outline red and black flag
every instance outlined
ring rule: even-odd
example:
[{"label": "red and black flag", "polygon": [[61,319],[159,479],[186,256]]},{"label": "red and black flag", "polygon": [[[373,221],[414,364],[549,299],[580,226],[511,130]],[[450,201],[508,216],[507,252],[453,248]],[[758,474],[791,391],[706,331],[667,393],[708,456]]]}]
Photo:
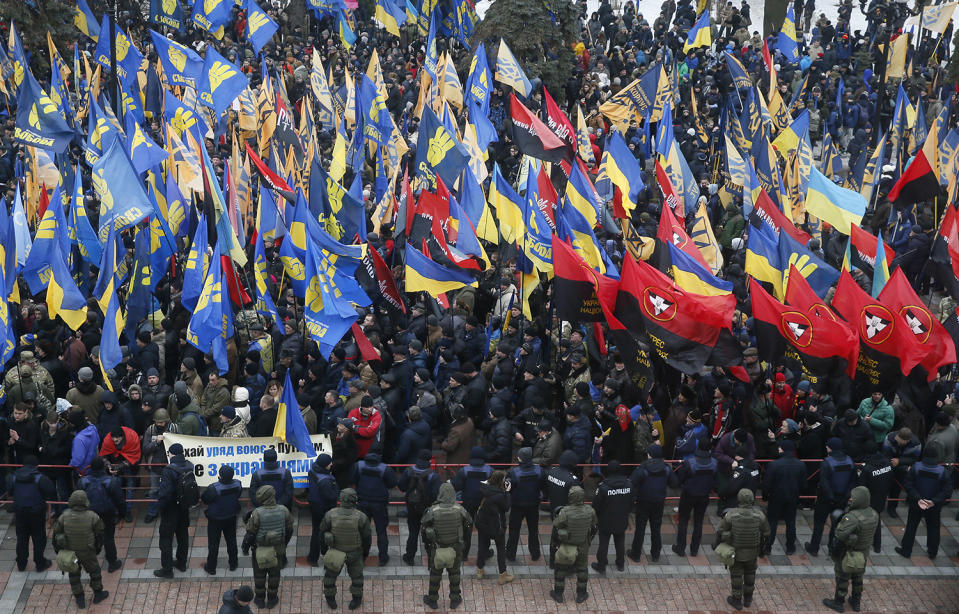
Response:
[{"label": "red and black flag", "polygon": [[920,364],[927,372],[926,381],[933,381],[936,377],[939,367],[956,363],[956,350],[946,330],[921,301],[906,278],[901,268],[897,268],[886,283],[878,297],[880,301],[897,311],[922,348],[923,355]]},{"label": "red and black flag", "polygon": [[923,359],[924,348],[897,311],[871,297],[859,287],[848,272],[844,269],[840,276],[832,303],[840,315],[857,330],[861,343],[859,364],[856,375],[856,384],[868,392],[877,390],[890,391],[897,387],[901,374],[908,375]]},{"label": "red and black flag", "polygon": [[577,322],[596,322],[609,321],[611,328],[616,318],[604,312],[604,305],[600,299],[603,294],[607,297],[605,305],[612,305],[615,301],[617,282],[600,274],[581,258],[570,245],[553,234],[552,251],[554,272],[553,291],[557,315],[561,319]]},{"label": "red and black flag", "polygon": [[750,279],[750,293],[753,312],[754,329],[760,358],[771,363],[778,361],[784,354],[794,353],[809,373],[819,376],[827,376],[833,373],[846,371],[851,377],[855,375],[859,350],[858,340],[852,331],[843,323],[808,313],[804,310],[785,306],[769,295],[755,279]]},{"label": "red and black flag", "polygon": [[510,109],[512,128],[512,139],[520,152],[535,158],[555,163],[559,163],[566,155],[567,145],[547,126],[528,109],[511,92],[510,97]]},{"label": "red and black flag", "polygon": [[897,205],[909,205],[934,199],[942,194],[940,181],[938,129],[930,130],[923,146],[906,168],[888,194],[888,200]]},{"label": "red and black flag", "polygon": [[[861,228],[857,224],[852,224],[849,238],[850,244],[849,254],[851,267],[862,270],[869,278],[873,275],[877,250],[878,237]],[[884,244],[884,251],[887,262],[892,262],[896,255],[888,244]]]},{"label": "red and black flag", "polygon": [[368,245],[360,266],[356,270],[355,276],[357,280],[369,296],[374,297],[379,296],[396,321],[402,321],[402,314],[406,314],[406,307],[401,296],[392,273],[380,254],[373,246]]},{"label": "red and black flag", "polygon": [[949,334],[954,344],[954,348],[958,354],[959,352],[959,307],[957,307],[943,323],[944,328]]},{"label": "red and black flag", "polygon": [[543,113],[548,127],[561,141],[565,143],[566,149],[564,153],[564,158],[568,163],[573,160],[576,149],[576,132],[569,118],[560,108],[555,102],[544,86],[543,99]]},{"label": "red and black flag", "polygon": [[685,373],[698,373],[711,356],[723,329],[729,329],[735,301],[731,294],[732,303],[725,297],[704,297],[688,294],[673,284],[670,278],[644,262],[637,262],[631,258],[625,258],[615,308],[615,318],[633,333],[645,330],[656,353],[669,365]]}]

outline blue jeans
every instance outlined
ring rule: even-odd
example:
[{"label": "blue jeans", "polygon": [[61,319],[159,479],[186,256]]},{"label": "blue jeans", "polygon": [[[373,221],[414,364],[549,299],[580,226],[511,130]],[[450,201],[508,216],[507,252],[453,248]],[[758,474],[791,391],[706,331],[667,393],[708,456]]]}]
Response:
[{"label": "blue jeans", "polygon": [[157,500],[159,493],[159,489],[161,473],[155,473],[151,470],[149,473],[150,483],[150,488],[148,492],[148,498],[153,499],[148,505],[147,511],[147,515],[155,517],[159,515],[159,505]]}]

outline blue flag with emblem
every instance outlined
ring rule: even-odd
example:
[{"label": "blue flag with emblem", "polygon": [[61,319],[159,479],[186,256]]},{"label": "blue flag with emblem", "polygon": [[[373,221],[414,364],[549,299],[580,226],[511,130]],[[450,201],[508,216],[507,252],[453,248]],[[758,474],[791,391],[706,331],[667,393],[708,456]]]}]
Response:
[{"label": "blue flag with emblem", "polygon": [[329,261],[319,255],[315,246],[307,250],[306,263],[306,286],[304,304],[304,317],[307,330],[313,340],[317,342],[321,355],[327,359],[335,346],[350,328],[357,317],[355,309],[347,302],[337,296],[338,290],[321,266]]},{"label": "blue flag with emblem", "polygon": [[189,311],[194,311],[203,287],[203,280],[205,279],[209,261],[208,252],[207,218],[201,211],[183,272],[183,286],[181,298],[181,304]]},{"label": "blue flag with emblem", "polygon": [[230,62],[211,47],[207,50],[198,85],[199,99],[204,105],[213,109],[218,118],[232,103],[249,84],[248,78],[244,75],[239,67]]},{"label": "blue flag with emblem", "polygon": [[123,144],[117,138],[92,167],[92,183],[100,199],[99,227],[98,236],[104,241],[111,227],[118,231],[131,227],[149,215],[153,208],[137,174],[125,153]]},{"label": "blue flag with emblem", "polygon": [[294,386],[291,382],[289,369],[287,370],[281,398],[279,403],[274,427],[273,436],[282,440],[306,455],[310,458],[317,456],[297,400]]},{"label": "blue flag with emblem", "polygon": [[66,265],[65,257],[58,241],[54,241],[49,256],[49,274],[46,287],[46,300],[50,319],[61,318],[72,330],[76,330],[86,322],[87,305],[86,299],[80,291]]},{"label": "blue flag with emblem", "polygon": [[356,108],[366,114],[362,126],[364,137],[384,147],[391,141],[393,124],[386,106],[386,102],[374,83],[366,74],[359,74],[356,81]]},{"label": "blue flag with emblem", "polygon": [[78,246],[79,253],[83,259],[93,265],[99,266],[101,260],[103,248],[100,241],[89,220],[84,202],[84,198],[81,173],[76,169],[69,218],[69,238],[72,243]]},{"label": "blue flag with emblem", "polygon": [[821,259],[804,245],[795,239],[787,232],[780,232],[778,241],[779,263],[781,268],[783,293],[788,284],[788,278],[791,265],[795,267],[806,280],[817,295],[824,297],[830,287],[838,281],[840,275],[839,271]]},{"label": "blue flag with emblem", "polygon": [[218,241],[214,246],[209,268],[203,282],[203,287],[192,314],[187,330],[186,337],[188,342],[199,350],[206,352],[210,350],[213,340],[222,335],[223,315],[223,294],[222,271],[219,245]]},{"label": "blue flag with emblem", "polygon": [[150,35],[168,81],[172,85],[181,85],[196,88],[199,79],[203,68],[203,59],[192,49],[169,39],[150,29]]},{"label": "blue flag with emblem", "polygon": [[279,28],[278,24],[253,0],[247,0],[246,4],[247,14],[247,23],[246,30],[247,38],[252,45],[258,56],[263,46],[267,44]]},{"label": "blue flag with emblem", "polygon": [[33,245],[31,249],[21,272],[22,277],[30,289],[31,294],[39,294],[49,283],[51,272],[51,264],[55,252],[61,254],[69,253],[69,235],[66,221],[63,211],[59,191],[55,191],[54,196],[51,200],[38,226]]},{"label": "blue flag with emblem", "polygon": [[438,11],[433,11],[430,20],[430,24],[426,41],[426,48],[424,54],[424,62],[423,67],[432,79],[434,83],[438,83],[438,62],[439,58],[436,39],[437,33],[437,15]]},{"label": "blue flag with emblem", "polygon": [[256,312],[271,321],[278,327],[282,327],[282,322],[269,291],[269,270],[265,255],[262,235],[257,233],[254,245],[253,270],[256,294]]},{"label": "blue flag with emblem", "polygon": [[204,141],[205,135],[209,132],[209,128],[202,116],[184,104],[167,89],[164,95],[164,117],[177,132],[182,136],[186,130],[190,131],[200,144]]},{"label": "blue flag with emblem", "polygon": [[182,34],[185,30],[186,21],[183,9],[178,0],[151,0],[150,5],[150,22],[155,24],[169,27],[178,31]]},{"label": "blue flag with emblem", "polygon": [[[488,117],[490,102],[490,94],[492,90],[492,74],[489,68],[484,42],[480,42],[473,56],[464,90],[465,99],[475,101]],[[472,114],[472,105],[467,106]]]},{"label": "blue flag with emblem", "polygon": [[[144,56],[138,51],[125,31],[116,24],[116,34],[114,42],[117,77],[124,86],[129,86],[136,77]],[[105,35],[99,38],[94,55],[94,61],[106,70],[112,70],[112,64],[111,43],[109,39],[110,25],[110,17],[104,14],[100,29]]]},{"label": "blue flag with emblem", "polygon": [[218,40],[222,38],[224,30],[224,26],[230,21],[232,8],[234,3],[230,0],[194,0],[192,16],[192,20],[198,27],[211,33]]},{"label": "blue flag with emblem", "polygon": [[416,158],[416,175],[426,180],[429,189],[435,190],[437,186],[436,178],[437,174],[446,185],[453,185],[465,166],[469,157],[468,151],[458,140],[455,134],[450,132],[430,108],[424,106],[417,143]]},{"label": "blue flag with emblem", "polygon": [[16,140],[29,145],[57,153],[63,152],[75,134],[67,122],[64,114],[59,105],[48,96],[29,70],[26,70],[19,90],[14,135]]},{"label": "blue flag with emblem", "polygon": [[99,160],[104,151],[113,141],[123,136],[119,128],[111,122],[109,117],[90,93],[89,98],[89,113],[87,127],[87,138],[84,145],[86,162],[91,166]]},{"label": "blue flag with emblem", "polygon": [[164,162],[168,157],[167,152],[153,141],[153,140],[142,128],[130,112],[125,116],[125,128],[127,135],[126,148],[133,167],[137,174],[141,174],[150,168]]}]

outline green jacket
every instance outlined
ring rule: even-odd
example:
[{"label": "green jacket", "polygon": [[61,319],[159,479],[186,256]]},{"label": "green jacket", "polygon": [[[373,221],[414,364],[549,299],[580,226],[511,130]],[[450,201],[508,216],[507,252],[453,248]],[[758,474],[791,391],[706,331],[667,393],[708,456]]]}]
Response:
[{"label": "green jacket", "polygon": [[734,205],[727,206],[727,219],[720,234],[717,238],[721,246],[726,249],[732,249],[731,242],[734,238],[740,237],[743,233],[745,229],[745,219],[739,209]]},{"label": "green jacket", "polygon": [[55,521],[53,531],[55,550],[65,549],[74,550],[79,560],[95,558],[101,546],[104,524],[98,515],[89,509],[89,500],[85,491],[77,489],[73,492],[68,501],[68,509]]},{"label": "green jacket", "polygon": [[[246,523],[247,539],[251,545],[256,543],[258,535],[261,531],[261,523],[268,522],[264,519],[269,518],[269,526],[262,526],[263,530],[283,531],[283,538],[280,543],[274,545],[279,559],[285,552],[287,544],[293,535],[293,520],[292,515],[286,507],[277,504],[273,486],[265,485],[256,490],[256,496],[258,507],[253,510]],[[283,522],[275,522],[274,517],[281,513],[284,517]]]},{"label": "green jacket", "polygon": [[847,511],[840,521],[836,528],[835,537],[837,543],[845,545],[846,549],[858,551],[867,556],[879,521],[878,513],[870,505],[870,492],[865,486],[857,486],[852,490]]},{"label": "green jacket", "polygon": [[875,441],[881,446],[886,436],[893,426],[895,417],[893,407],[883,398],[878,405],[874,404],[871,397],[868,397],[860,403],[857,414],[864,419],[868,416],[872,417],[866,422],[871,427]]},{"label": "green jacket", "polygon": [[574,486],[569,490],[568,505],[561,507],[553,524],[561,543],[574,545],[580,548],[587,548],[598,529],[598,517],[592,506],[585,505],[585,493],[581,486]]},{"label": "green jacket", "polygon": [[468,512],[460,505],[456,503],[455,490],[449,482],[444,482],[440,487],[435,504],[426,510],[421,519],[423,540],[429,546],[446,547],[463,544],[464,536],[468,535],[472,524],[472,520]]},{"label": "green jacket", "polygon": [[327,545],[347,553],[367,553],[370,548],[372,539],[369,518],[362,512],[356,509],[358,498],[355,490],[351,488],[341,490],[340,496],[340,507],[334,508],[328,511],[321,522],[320,530],[324,535]]},{"label": "green jacket", "polygon": [[768,522],[764,513],[754,506],[755,499],[751,490],[743,488],[738,492],[738,507],[728,511],[722,520],[719,529],[720,541],[731,545],[736,549],[735,556],[736,561],[753,561],[757,559],[764,543],[769,537],[770,532]]}]

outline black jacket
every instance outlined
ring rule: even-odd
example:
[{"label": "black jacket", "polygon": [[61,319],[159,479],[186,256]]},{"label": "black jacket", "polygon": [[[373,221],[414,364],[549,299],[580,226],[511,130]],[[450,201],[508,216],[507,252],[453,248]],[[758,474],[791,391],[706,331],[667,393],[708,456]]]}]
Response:
[{"label": "black jacket", "polygon": [[494,535],[506,533],[506,513],[509,509],[510,505],[508,494],[503,490],[492,487],[487,484],[481,484],[482,501],[475,516],[475,524],[478,530],[484,533]]},{"label": "black jacket", "polygon": [[230,589],[223,594],[221,607],[218,611],[218,614],[252,614],[252,611],[249,605],[242,606],[237,603],[235,596],[235,589]]},{"label": "black jacket", "polygon": [[800,495],[804,491],[807,474],[805,464],[796,458],[795,454],[786,451],[777,459],[768,464],[764,478],[763,487],[765,499],[798,504]]},{"label": "black jacket", "polygon": [[601,532],[618,534],[626,531],[629,514],[633,507],[634,493],[632,483],[626,475],[614,475],[600,483],[593,501],[593,506],[597,514]]},{"label": "black jacket", "polygon": [[512,462],[512,444],[514,437],[514,432],[512,423],[505,418],[498,418],[491,422],[489,428],[485,441],[486,462],[493,464],[506,464]]},{"label": "black jacket", "polygon": [[887,457],[882,452],[878,451],[868,457],[860,470],[857,485],[868,487],[870,494],[870,507],[880,512],[884,509],[893,478],[893,469]]}]

